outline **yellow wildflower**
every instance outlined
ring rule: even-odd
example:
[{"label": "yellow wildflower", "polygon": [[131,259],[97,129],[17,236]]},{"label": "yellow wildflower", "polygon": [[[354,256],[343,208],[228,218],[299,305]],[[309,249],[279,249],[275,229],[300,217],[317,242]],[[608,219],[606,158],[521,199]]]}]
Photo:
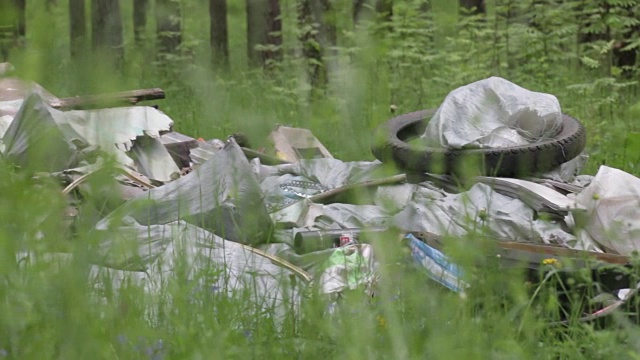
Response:
[{"label": "yellow wildflower", "polygon": [[544,259],[542,263],[545,265],[559,266],[561,265],[559,261],[555,258],[546,258],[548,259]]}]

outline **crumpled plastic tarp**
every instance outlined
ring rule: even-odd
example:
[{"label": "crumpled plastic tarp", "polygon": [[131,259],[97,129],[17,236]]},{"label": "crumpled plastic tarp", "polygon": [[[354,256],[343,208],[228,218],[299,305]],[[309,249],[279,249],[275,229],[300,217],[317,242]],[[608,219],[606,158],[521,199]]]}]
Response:
[{"label": "crumpled plastic tarp", "polygon": [[410,203],[394,216],[393,223],[401,229],[425,232],[445,236],[463,237],[468,234],[476,233],[503,240],[553,244],[558,244],[571,247],[575,244],[576,240],[574,236],[563,229],[561,221],[552,222],[534,218],[534,211],[522,201],[495,192],[490,186],[478,183],[465,192],[443,196],[432,190],[423,188],[418,190]]},{"label": "crumpled plastic tarp", "polygon": [[562,116],[560,104],[554,95],[530,91],[499,77],[491,77],[458,88],[450,92],[429,122],[425,131],[421,138],[430,146],[457,149],[474,147],[479,148],[494,148],[524,145],[555,136],[562,126]]},{"label": "crumpled plastic tarp", "polygon": [[589,209],[585,214],[575,214],[576,225],[583,228],[590,237],[609,251],[629,256],[635,251],[640,251],[640,191],[640,179],[621,170],[605,166],[601,166],[589,185],[575,197],[577,201]]},{"label": "crumpled plastic tarp", "polygon": [[29,167],[35,171],[46,171],[51,172],[60,171],[73,166],[81,149],[89,144],[83,145],[80,135],[66,122],[60,111],[54,109],[47,105],[38,94],[32,93],[23,102],[18,112],[11,120],[3,136],[4,147],[3,152],[4,156],[19,166]]},{"label": "crumpled plastic tarp", "polygon": [[184,220],[210,231],[226,239],[246,244],[259,244],[269,240],[273,225],[264,203],[264,197],[252,168],[239,146],[232,139],[225,147],[188,174],[163,186],[152,189],[140,196],[129,201],[116,210],[109,217],[130,216],[143,225],[165,224],[180,220]]},{"label": "crumpled plastic tarp", "polygon": [[[572,248],[581,248],[585,245],[576,239],[564,221],[560,220],[545,220],[537,218],[535,211],[521,200],[497,193],[489,185],[477,183],[467,191],[459,193],[448,193],[427,181],[419,184],[406,183],[394,185],[381,186],[376,189],[370,204],[312,204],[302,201],[281,211],[288,211],[292,213],[279,219],[293,219],[287,231],[279,231],[276,236],[279,241],[290,243],[293,236],[299,231],[365,227],[395,226],[406,231],[421,231],[443,236],[462,236],[477,231],[494,238],[513,241],[521,241],[563,245]],[[288,183],[293,177],[306,181],[319,180],[315,176],[306,177],[301,174],[322,174],[326,178],[331,179],[331,172],[322,172],[331,165],[326,162],[335,163],[335,159],[313,159],[297,165],[296,171],[291,170],[285,175],[278,176],[272,167],[262,165],[262,173],[268,174],[263,181],[265,196],[270,196],[270,191],[277,191],[279,182]],[[343,180],[332,185],[350,184],[376,177],[374,170],[379,163],[345,162],[338,168],[341,174],[353,172],[359,173],[364,169],[370,169],[361,173],[368,176],[350,178],[342,175]]]},{"label": "crumpled plastic tarp", "polygon": [[259,177],[262,189],[267,196],[266,200],[268,208],[275,210],[288,206],[304,198],[346,185],[366,181],[380,177],[384,170],[383,164],[378,161],[370,162],[366,161],[346,162],[331,158],[302,160],[295,163],[272,166],[262,165],[257,158],[252,161],[255,173]]},{"label": "crumpled plastic tarp", "polygon": [[98,147],[102,150],[115,156],[117,161],[123,165],[133,167],[135,162],[127,153],[135,148],[134,141],[139,137],[150,138],[144,148],[136,149],[138,162],[144,169],[151,170],[146,176],[159,181],[169,181],[173,173],[180,171],[165,148],[157,145],[160,132],[169,131],[174,122],[167,115],[151,107],[138,106],[92,110],[59,111],[53,108],[37,93],[31,93],[24,101],[16,115],[11,119],[3,137],[4,155],[19,165],[24,166],[28,165],[39,171],[60,171],[76,165],[77,155],[83,148]]},{"label": "crumpled plastic tarp", "polygon": [[24,99],[18,99],[16,100],[0,101],[0,142],[4,134],[22,105]]},{"label": "crumpled plastic tarp", "polygon": [[[294,273],[247,249],[240,244],[225,240],[203,229],[182,221],[159,225],[143,226],[126,217],[120,225],[104,222],[96,228],[97,234],[102,239],[98,251],[95,255],[89,276],[90,283],[98,290],[110,289],[117,290],[124,286],[139,286],[150,294],[162,295],[166,299],[168,294],[163,293],[173,281],[188,286],[195,292],[205,292],[212,295],[231,296],[242,299],[244,304],[251,303],[258,312],[269,312],[281,320],[299,304],[303,281],[291,282]],[[18,256],[22,265],[28,264],[29,254],[23,254]],[[60,254],[58,261],[71,261],[68,254]]]}]

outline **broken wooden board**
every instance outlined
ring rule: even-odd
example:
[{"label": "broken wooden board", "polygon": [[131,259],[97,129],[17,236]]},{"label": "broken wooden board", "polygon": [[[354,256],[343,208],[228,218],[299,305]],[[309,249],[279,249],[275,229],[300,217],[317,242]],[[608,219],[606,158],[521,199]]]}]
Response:
[{"label": "broken wooden board", "polygon": [[191,160],[190,155],[191,149],[198,148],[198,142],[196,139],[180,133],[172,131],[161,136],[160,140],[168,151],[179,168],[186,168],[190,166]]},{"label": "broken wooden board", "polygon": [[275,150],[275,156],[280,159],[289,162],[295,162],[302,159],[327,158],[334,158],[331,154],[319,140],[315,137],[311,131],[307,129],[279,126],[270,134],[269,138],[273,143]]},{"label": "broken wooden board", "polygon": [[[537,269],[544,265],[545,261],[552,263],[551,258],[559,262],[562,258],[571,259],[578,264],[586,265],[585,261],[598,261],[603,263],[619,265],[625,265],[630,263],[631,259],[626,256],[616,254],[572,249],[557,245],[528,243],[499,239],[495,239],[494,248],[490,250],[489,254],[501,258],[505,264],[509,264],[519,266],[523,264],[532,268]],[[415,236],[429,245],[443,252],[444,245],[443,238],[439,235],[423,232],[410,232]]]},{"label": "broken wooden board", "polygon": [[120,92],[104,94],[80,96],[66,98],[56,99],[49,102],[53,108],[62,109],[82,109],[102,107],[108,107],[122,105],[134,105],[142,101],[165,99],[165,94],[163,90],[159,88],[152,88],[150,89],[142,89]]}]

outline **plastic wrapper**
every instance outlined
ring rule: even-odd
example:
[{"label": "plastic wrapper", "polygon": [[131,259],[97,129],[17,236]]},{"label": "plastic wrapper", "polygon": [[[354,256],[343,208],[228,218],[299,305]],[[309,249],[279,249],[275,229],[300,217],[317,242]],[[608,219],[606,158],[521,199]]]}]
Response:
[{"label": "plastic wrapper", "polygon": [[640,216],[640,179],[621,170],[601,165],[598,172],[589,185],[580,193],[576,196],[576,200],[588,209],[587,213],[574,215],[577,227],[584,229],[591,239],[601,245],[609,252],[630,256],[635,251],[640,251],[640,224],[638,220]]},{"label": "plastic wrapper", "polygon": [[130,216],[143,225],[151,225],[164,224],[180,220],[185,220],[227,239],[246,244],[260,244],[268,241],[273,225],[264,203],[264,197],[251,167],[239,146],[232,141],[201,165],[188,174],[163,186],[152,189],[146,193],[126,203],[110,216]]},{"label": "plastic wrapper", "polygon": [[459,88],[449,93],[428,124],[422,138],[429,146],[458,149],[467,148],[496,148],[525,145],[557,135],[562,126],[562,116],[560,104],[554,95],[530,91],[499,77],[491,77]]}]

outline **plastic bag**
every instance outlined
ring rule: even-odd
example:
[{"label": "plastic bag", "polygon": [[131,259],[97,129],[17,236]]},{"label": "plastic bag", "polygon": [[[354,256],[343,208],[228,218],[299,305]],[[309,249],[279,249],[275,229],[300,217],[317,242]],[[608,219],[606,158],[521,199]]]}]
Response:
[{"label": "plastic bag", "polygon": [[560,105],[556,97],[552,95],[530,91],[499,77],[492,77],[457,88],[447,96],[430,121],[422,137],[428,146],[451,148],[496,148],[524,145],[555,136],[562,128],[562,115]]},{"label": "plastic bag", "polygon": [[582,227],[592,239],[606,248],[610,252],[616,252],[622,255],[631,255],[633,251],[640,251],[640,224],[638,220],[640,216],[640,179],[621,170],[604,166],[601,166],[598,172],[590,184],[580,193],[576,196],[576,200],[590,210],[585,214],[574,214],[577,226]]},{"label": "plastic bag", "polygon": [[153,189],[129,201],[109,216],[128,215],[142,225],[166,224],[180,220],[184,220],[231,241],[254,245],[266,242],[271,234],[273,225],[263,201],[264,197],[251,167],[241,149],[234,141],[230,141],[218,152],[190,173],[174,181]]}]

